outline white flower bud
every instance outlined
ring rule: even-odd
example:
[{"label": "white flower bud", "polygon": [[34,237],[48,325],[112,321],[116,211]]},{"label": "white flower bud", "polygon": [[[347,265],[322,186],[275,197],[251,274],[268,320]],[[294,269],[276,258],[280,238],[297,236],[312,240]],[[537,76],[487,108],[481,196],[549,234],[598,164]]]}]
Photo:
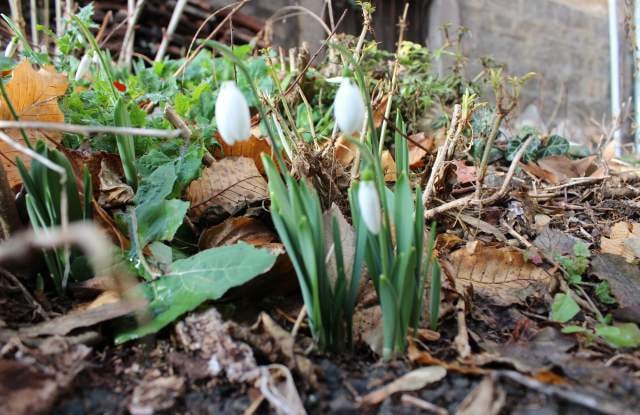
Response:
[{"label": "white flower bud", "polygon": [[224,81],[221,87],[216,102],[215,115],[218,131],[223,139],[228,145],[232,145],[238,141],[243,141],[249,139],[251,135],[251,118],[248,104],[243,94],[233,81]]},{"label": "white flower bud", "polygon": [[16,51],[18,46],[18,42],[16,37],[13,37],[5,49],[4,54],[5,57],[10,58],[14,55]]},{"label": "white flower bud", "polygon": [[74,78],[76,82],[80,80],[86,75],[89,70],[90,66],[92,62],[92,57],[90,53],[86,53],[81,59],[80,63],[79,64]]},{"label": "white flower bud", "polygon": [[360,183],[358,194],[358,202],[361,215],[367,228],[372,234],[376,235],[380,232],[381,226],[381,212],[380,201],[376,187],[374,182],[370,180],[365,180]]},{"label": "white flower bud", "polygon": [[341,83],[339,88],[335,95],[334,106],[334,116],[339,129],[345,134],[350,136],[362,129],[365,118],[365,106],[362,95],[358,87],[348,78],[344,78]]}]

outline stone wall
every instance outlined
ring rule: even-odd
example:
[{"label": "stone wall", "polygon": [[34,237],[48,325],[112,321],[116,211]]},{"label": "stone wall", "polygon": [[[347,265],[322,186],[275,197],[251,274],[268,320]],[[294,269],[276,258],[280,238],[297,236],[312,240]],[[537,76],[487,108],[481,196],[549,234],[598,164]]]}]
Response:
[{"label": "stone wall", "polygon": [[609,113],[610,103],[608,16],[606,0],[458,0],[460,23],[470,29],[472,35],[466,39],[465,50],[471,60],[469,68],[471,74],[477,73],[480,67],[478,59],[484,56],[492,56],[497,62],[506,63],[509,73],[520,74],[533,71],[540,75],[523,90],[522,101],[524,105],[535,103],[541,111],[545,122],[567,118],[573,123],[583,123],[586,118],[592,117],[600,120],[602,116]]}]

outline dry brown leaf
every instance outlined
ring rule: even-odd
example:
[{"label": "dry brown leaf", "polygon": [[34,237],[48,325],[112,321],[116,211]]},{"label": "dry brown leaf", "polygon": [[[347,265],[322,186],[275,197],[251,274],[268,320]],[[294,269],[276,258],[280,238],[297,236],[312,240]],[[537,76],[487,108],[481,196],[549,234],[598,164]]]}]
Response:
[{"label": "dry brown leaf", "polygon": [[273,231],[258,219],[252,217],[242,216],[230,218],[220,224],[211,227],[203,231],[199,239],[198,245],[201,250],[226,245],[231,245],[241,241],[245,242],[258,247],[274,242],[277,238]]},{"label": "dry brown leaf", "polygon": [[535,163],[531,162],[521,165],[527,172],[554,185],[558,185],[572,178],[589,177],[604,177],[604,171],[597,165],[595,156],[591,156],[581,159],[573,160],[566,156],[558,155],[542,158]]},{"label": "dry brown leaf", "polygon": [[443,367],[450,372],[473,375],[481,375],[487,373],[487,370],[476,366],[464,366],[460,361],[456,360],[450,363],[432,356],[426,351],[419,350],[415,341],[410,339],[408,349],[408,357],[411,362],[415,364],[426,365],[435,365]]},{"label": "dry brown leaf", "polygon": [[[51,66],[46,66],[38,70],[34,69],[29,61],[25,59],[13,69],[12,78],[6,85],[7,95],[21,121],[33,121],[64,122],[64,116],[58,105],[58,98],[64,95],[68,85],[67,76],[57,73]],[[5,143],[0,141],[0,154],[11,187],[21,183],[21,179],[15,163],[16,157],[20,157],[28,167],[30,162],[29,158],[23,155]],[[0,120],[13,120],[13,116],[4,98],[0,97]],[[10,129],[6,132],[18,141],[22,141],[19,131],[15,129]],[[32,138],[44,135],[42,131],[34,130],[29,130],[28,135]],[[61,134],[46,134],[47,138],[55,142],[61,139]]]},{"label": "dry brown leaf", "polygon": [[134,194],[133,188],[129,185],[123,182],[120,175],[112,170],[104,158],[101,163],[101,167],[98,179],[99,179],[99,194],[98,203],[105,208],[109,208],[120,207],[128,204],[133,200]]},{"label": "dry brown leaf", "polygon": [[630,223],[622,221],[613,225],[608,239],[607,237],[601,237],[601,249],[602,253],[606,253],[623,256],[628,262],[632,262],[635,258],[640,258],[640,223]]},{"label": "dry brown leaf", "polygon": [[376,128],[380,128],[384,119],[384,116],[389,97],[389,95],[385,95],[378,100],[373,106],[373,115],[374,123]]},{"label": "dry brown leaf", "polygon": [[385,182],[395,182],[397,174],[396,169],[396,164],[389,150],[384,150],[381,156],[381,163],[384,175]]},{"label": "dry brown leaf", "polygon": [[124,299],[114,303],[108,303],[97,307],[79,311],[70,312],[54,319],[50,320],[28,327],[20,329],[19,333],[21,337],[34,337],[46,335],[54,335],[63,336],[78,328],[88,327],[142,310],[146,305],[146,301],[141,300],[129,301]]},{"label": "dry brown leaf", "polygon": [[444,269],[452,270],[457,292],[465,292],[468,287],[472,286],[474,292],[484,296],[493,303],[499,305],[508,305],[516,303],[522,303],[530,296],[543,296],[555,287],[555,279],[544,270],[527,261],[519,250],[510,247],[498,248],[487,246],[480,243],[472,243],[463,248],[457,250],[451,254],[451,266]]},{"label": "dry brown leaf", "polygon": [[346,139],[342,135],[336,140],[335,147],[335,156],[338,161],[345,167],[350,166],[354,159],[356,154],[357,146],[352,142]]},{"label": "dry brown leaf", "polygon": [[256,167],[252,159],[244,157],[225,157],[203,170],[201,177],[190,184],[186,193],[186,198],[192,203],[189,212],[189,217],[196,222],[205,215],[218,219],[234,215],[251,204],[262,202],[268,198],[267,183]]},{"label": "dry brown leaf", "polygon": [[265,174],[264,167],[262,163],[261,154],[264,153],[271,155],[272,153],[272,149],[267,138],[259,138],[253,135],[252,135],[249,140],[238,142],[231,146],[225,143],[223,139],[218,139],[218,142],[221,143],[221,150],[217,149],[214,153],[214,157],[218,159],[225,157],[247,157],[253,159],[258,170],[263,175]]},{"label": "dry brown leaf", "polygon": [[465,160],[455,160],[451,162],[456,168],[455,171],[457,182],[458,184],[475,183],[477,179],[476,170],[476,166],[467,166]]},{"label": "dry brown leaf", "polygon": [[447,370],[441,366],[429,366],[416,369],[406,374],[386,385],[374,391],[369,393],[363,397],[361,403],[364,405],[375,405],[380,403],[393,394],[398,392],[413,391],[419,390],[430,384],[435,383],[443,379],[447,375]]},{"label": "dry brown leaf", "polygon": [[[410,136],[411,139],[408,144],[409,154],[409,162],[410,168],[414,169],[424,167],[424,158],[427,154],[426,150],[432,151],[434,149],[434,145],[435,141],[433,137],[427,136],[422,132],[415,134]],[[413,142],[420,144],[420,146],[418,146]]]}]

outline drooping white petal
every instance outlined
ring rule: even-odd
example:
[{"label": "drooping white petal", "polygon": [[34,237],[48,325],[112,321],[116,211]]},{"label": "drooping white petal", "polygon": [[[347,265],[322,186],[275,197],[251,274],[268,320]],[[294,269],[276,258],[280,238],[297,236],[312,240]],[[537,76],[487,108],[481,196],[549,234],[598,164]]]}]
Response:
[{"label": "drooping white petal", "polygon": [[353,135],[353,133],[358,132],[362,129],[365,118],[365,105],[359,88],[348,78],[344,78],[341,83],[336,94],[334,102],[334,117],[339,128],[345,135]]},{"label": "drooping white petal", "polygon": [[358,192],[358,203],[361,215],[367,228],[372,234],[376,235],[380,232],[381,224],[381,210],[379,197],[374,182],[368,180],[360,183],[360,186]]},{"label": "drooping white petal", "polygon": [[74,78],[76,82],[80,80],[86,75],[89,70],[90,66],[92,62],[92,57],[90,53],[86,53],[81,59],[80,63],[79,64]]},{"label": "drooping white petal", "polygon": [[233,81],[225,81],[221,87],[216,102],[215,115],[218,131],[223,139],[227,144],[232,145],[238,141],[243,141],[249,139],[251,135],[251,123],[249,107],[245,97]]},{"label": "drooping white petal", "polygon": [[4,54],[5,57],[10,58],[14,55],[17,49],[18,43],[17,38],[13,37],[5,49]]}]

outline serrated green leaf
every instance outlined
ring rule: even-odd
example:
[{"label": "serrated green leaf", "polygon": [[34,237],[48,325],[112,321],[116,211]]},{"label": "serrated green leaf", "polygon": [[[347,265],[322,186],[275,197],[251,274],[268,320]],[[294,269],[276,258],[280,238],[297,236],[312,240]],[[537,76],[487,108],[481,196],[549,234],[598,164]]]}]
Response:
[{"label": "serrated green leaf", "polygon": [[563,293],[559,293],[555,295],[553,304],[552,306],[551,319],[559,322],[564,323],[572,319],[580,310],[579,306],[571,296]]},{"label": "serrated green leaf", "polygon": [[241,242],[235,245],[209,249],[201,252],[189,258],[174,262],[166,275],[141,286],[140,289],[149,300],[149,309],[153,317],[151,321],[137,328],[120,333],[114,341],[118,344],[154,333],[171,323],[185,313],[194,309],[205,301],[219,299],[230,288],[240,285],[269,270],[277,260],[277,255]]}]

